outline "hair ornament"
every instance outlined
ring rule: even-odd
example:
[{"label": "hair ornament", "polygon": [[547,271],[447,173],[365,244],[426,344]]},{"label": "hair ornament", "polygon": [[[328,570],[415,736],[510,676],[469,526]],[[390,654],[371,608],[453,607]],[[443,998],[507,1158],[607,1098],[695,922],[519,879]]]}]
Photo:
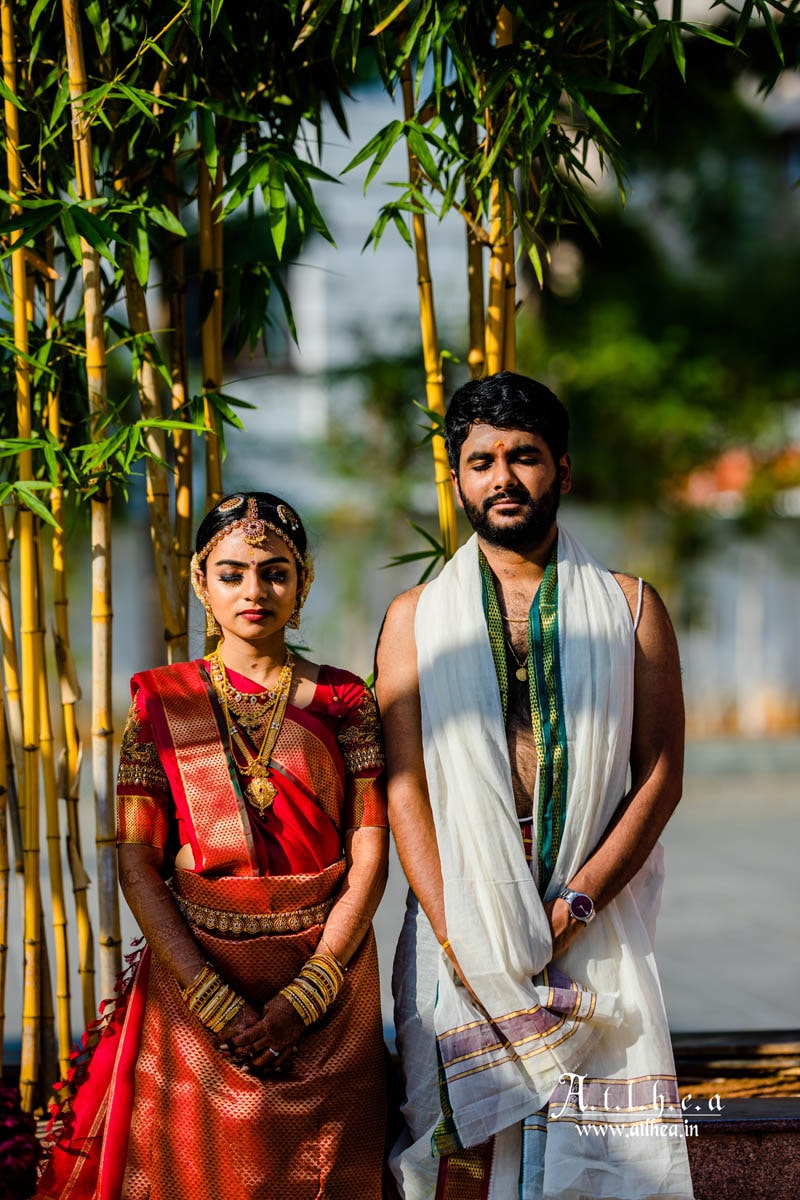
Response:
[{"label": "hair ornament", "polygon": [[296,515],[287,505],[281,503],[276,506],[276,511],[277,515],[283,524],[288,524],[293,531],[299,528],[299,521]]},{"label": "hair ornament", "polygon": [[251,546],[257,546],[263,541],[267,531],[268,524],[258,516],[258,505],[255,497],[249,496],[247,502],[247,517],[242,523],[242,532],[245,542]]},{"label": "hair ornament", "polygon": [[223,513],[227,513],[235,510],[245,503],[245,497],[242,495],[234,495],[221,502],[218,506],[218,512]]}]

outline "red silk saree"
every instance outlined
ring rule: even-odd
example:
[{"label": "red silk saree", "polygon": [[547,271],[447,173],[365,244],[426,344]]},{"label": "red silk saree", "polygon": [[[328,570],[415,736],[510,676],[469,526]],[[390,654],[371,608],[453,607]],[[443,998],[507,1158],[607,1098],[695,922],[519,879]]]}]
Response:
[{"label": "red silk saree", "polygon": [[[328,1014],[308,1031],[281,1075],[262,1078],[244,1072],[222,1055],[209,1032],[187,1011],[174,978],[145,947],[111,1012],[99,1024],[73,1100],[64,1107],[64,1124],[40,1183],[39,1198],[67,1200],[215,1200],[379,1200],[385,1119],[385,1084],[376,951],[371,930],[348,966],[344,984]],[[210,963],[257,1009],[293,978],[316,947],[345,872],[343,839],[347,829],[386,823],[379,730],[371,695],[354,675],[323,666],[312,703],[305,710],[289,706],[272,756],[272,777],[279,794],[263,818],[245,801],[239,775],[224,738],[225,723],[203,661],[144,672],[132,679],[133,703],[123,739],[118,787],[118,841],[157,845],[168,855],[187,843],[194,854],[194,870],[174,870],[171,884],[178,904]],[[249,680],[231,673],[234,686],[244,692],[257,690]]]}]

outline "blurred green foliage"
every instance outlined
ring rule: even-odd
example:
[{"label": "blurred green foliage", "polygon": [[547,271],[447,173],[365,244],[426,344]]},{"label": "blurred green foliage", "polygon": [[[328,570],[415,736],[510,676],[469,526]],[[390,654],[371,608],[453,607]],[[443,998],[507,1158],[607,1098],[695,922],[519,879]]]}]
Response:
[{"label": "blurred green foliage", "polygon": [[[573,420],[572,448],[576,461],[576,491],[586,498],[621,504],[670,504],[687,473],[733,446],[749,446],[757,464],[769,464],[789,437],[789,422],[800,398],[800,357],[797,352],[797,273],[800,262],[800,202],[791,171],[791,152],[800,134],[800,113],[794,130],[772,123],[754,95],[754,78],[744,58],[697,41],[689,48],[686,84],[664,70],[658,81],[662,92],[657,125],[644,138],[632,127],[624,136],[630,200],[624,209],[611,191],[597,197],[596,239],[583,227],[561,228],[541,295],[533,285],[531,305],[519,317],[519,370],[546,378],[566,403]],[[742,516],[769,511],[777,485],[793,481],[756,470]]]}]

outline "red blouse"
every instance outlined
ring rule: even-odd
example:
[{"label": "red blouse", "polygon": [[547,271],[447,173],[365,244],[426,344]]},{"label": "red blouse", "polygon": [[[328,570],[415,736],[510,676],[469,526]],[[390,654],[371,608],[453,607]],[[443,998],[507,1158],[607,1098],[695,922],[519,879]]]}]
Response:
[{"label": "red blouse", "polygon": [[[345,833],[360,826],[388,826],[383,770],[384,762],[379,718],[373,697],[361,679],[347,671],[322,665],[311,704],[301,709],[289,704],[270,761],[270,779],[278,789],[276,797],[263,816],[248,803],[246,808],[261,873],[267,875],[316,873],[341,858]],[[195,835],[178,813],[171,797],[181,780],[170,771],[170,757],[159,753],[156,722],[151,719],[146,690],[134,676],[132,683],[133,700],[122,740],[117,789],[117,843],[150,844],[173,855],[182,844],[194,844]],[[251,680],[228,669],[229,682],[240,692],[264,691]],[[229,747],[220,735],[219,750],[237,765]],[[236,775],[242,788],[246,781],[237,768]]]}]

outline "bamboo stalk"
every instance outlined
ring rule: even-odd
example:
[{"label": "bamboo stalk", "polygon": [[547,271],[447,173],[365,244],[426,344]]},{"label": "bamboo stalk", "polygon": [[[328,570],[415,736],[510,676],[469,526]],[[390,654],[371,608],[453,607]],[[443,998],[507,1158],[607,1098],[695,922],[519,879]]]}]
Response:
[{"label": "bamboo stalk", "polygon": [[503,297],[504,309],[502,370],[514,371],[516,367],[516,283],[515,260],[515,237],[513,229],[513,217],[510,197],[507,194],[504,198],[505,204],[505,236],[503,282],[504,280]]},{"label": "bamboo stalk", "polygon": [[[514,240],[510,197],[505,194],[499,178],[494,178],[491,187],[490,214],[490,246],[489,282],[486,325],[486,368],[489,375],[505,369],[513,370],[515,363],[515,298],[516,284],[514,266]],[[513,39],[512,17],[507,8],[501,7],[498,13],[496,41],[498,48],[510,45]],[[487,138],[491,138],[491,116],[487,116]]]},{"label": "bamboo stalk", "polygon": [[[56,523],[51,542],[53,588],[55,660],[60,689],[62,752],[59,768],[58,792],[65,798],[67,833],[67,853],[75,905],[78,952],[78,973],[81,989],[83,1021],[87,1026],[96,1014],[94,951],[93,933],[88,903],[89,877],[83,865],[79,816],[79,785],[81,750],[77,721],[76,706],[81,694],[71,648],[69,625],[64,523],[65,519],[63,492],[60,481],[49,492],[51,512]],[[57,441],[61,442],[60,395],[58,386],[48,394],[47,417],[48,429]],[[47,336],[52,337],[56,326],[55,279],[49,274],[44,283]],[[47,229],[47,263],[53,265],[53,230]]]},{"label": "bamboo stalk", "polygon": [[[485,339],[483,246],[479,236],[480,222],[479,208],[476,196],[472,193],[466,198],[466,209],[471,218],[466,224],[467,248],[468,313],[469,348],[467,358],[471,379],[478,379],[484,375],[486,358]],[[472,153],[477,147],[477,131],[473,123],[467,132]]]},{"label": "bamboo stalk", "polygon": [[2,691],[0,688],[0,1077],[2,1077],[5,1025],[5,1007],[8,949],[8,912],[10,881],[10,867],[8,845],[8,778],[11,767],[7,755],[5,707]]},{"label": "bamboo stalk", "polygon": [[15,872],[22,875],[22,828],[20,811],[13,780],[13,772],[21,782],[23,736],[22,725],[21,687],[12,598],[10,546],[5,523],[5,514],[0,506],[0,636],[2,640],[3,678],[5,686],[6,708],[7,771],[9,780],[8,814],[12,835],[15,857]]},{"label": "bamboo stalk", "polygon": [[221,228],[214,229],[222,183],[222,163],[220,159],[213,185],[206,161],[200,151],[198,155],[198,208],[199,262],[202,280],[213,275],[214,283],[213,303],[201,328],[201,345],[205,423],[208,430],[205,437],[206,465],[206,505],[208,510],[222,498],[221,454],[217,428],[217,415],[207,397],[209,393],[219,392],[222,385],[222,257]]},{"label": "bamboo stalk", "polygon": [[39,1042],[40,1066],[35,1103],[37,1108],[45,1108],[52,1093],[52,1084],[58,1077],[58,1062],[56,1052],[55,1027],[48,943],[45,936],[44,919],[42,914],[40,937],[41,943],[40,974],[41,1014]]},{"label": "bamboo stalk", "polygon": [[70,1010],[69,959],[67,936],[67,921],[61,853],[61,838],[59,814],[59,797],[56,767],[56,754],[52,725],[45,653],[45,624],[42,598],[43,582],[41,534],[37,538],[37,551],[39,612],[38,635],[40,749],[45,802],[46,839],[50,880],[51,920],[54,942],[56,974],[56,1022],[58,1062],[62,1079],[68,1070],[71,1044]]},{"label": "bamboo stalk", "polygon": [[[426,401],[429,409],[443,418],[445,413],[444,389],[435,312],[433,289],[429,262],[425,219],[422,211],[414,211],[412,223],[417,266],[419,307],[424,366],[426,379]],[[432,438],[434,476],[437,492],[440,531],[446,560],[453,555],[458,545],[455,504],[446,450],[443,436],[436,431]],[[410,64],[405,61],[401,73],[401,81],[406,121],[410,120],[414,112],[414,99]],[[422,174],[420,164],[406,138],[409,178],[415,187],[420,186]]]},{"label": "bamboo stalk", "polygon": [[[186,406],[189,394],[187,332],[185,301],[185,257],[182,237],[170,234],[167,247],[170,341],[171,406],[173,415],[182,419],[186,418]],[[180,597],[182,605],[183,627],[187,629],[188,599],[186,592],[191,556],[192,506],[192,436],[189,430],[176,430],[173,436],[175,512],[174,521],[174,547]],[[167,166],[167,177],[172,186],[168,189],[167,204],[177,220],[180,216],[177,194],[177,178],[173,158]]]},{"label": "bamboo stalk", "polygon": [[[188,640],[179,598],[173,551],[173,533],[171,524],[169,486],[167,468],[161,465],[166,460],[166,437],[162,430],[150,429],[145,436],[150,457],[146,461],[147,499],[158,589],[169,662],[184,661],[188,658]],[[134,269],[132,255],[128,252],[125,258],[124,274],[129,325],[133,333],[143,338],[152,337],[145,295]],[[142,356],[137,378],[142,416],[146,419],[160,419],[162,415],[159,376],[150,353],[146,349]]]},{"label": "bamboo stalk", "polygon": [[[113,723],[111,697],[111,518],[109,493],[101,489],[91,499],[91,537],[93,549],[92,586],[92,721],[93,767],[99,888],[101,992],[110,997],[121,966],[121,941],[117,882],[113,780]],[[107,410],[106,361],[103,321],[102,277],[98,252],[81,240],[86,336],[86,366],[92,439],[101,436],[101,421]],[[76,0],[62,0],[72,115],[72,127],[78,197],[94,200],[96,192],[89,125],[84,117],[80,98],[87,90],[80,22],[80,7]]]},{"label": "bamboo stalk", "polygon": [[[36,564],[33,515],[26,507],[19,513],[22,718],[23,751],[22,758],[22,807],[24,891],[24,964],[22,1038],[20,1086],[24,1108],[31,1110],[34,1104],[39,1058],[40,1007],[41,899],[39,890],[38,699],[36,628],[37,617]],[[28,362],[27,280],[25,259],[21,249],[12,251],[12,281],[18,437],[29,440],[32,432],[30,372]],[[9,97],[17,94],[16,51],[11,0],[1,0],[2,52],[6,98],[4,102],[9,190],[12,198],[22,194],[18,110]],[[17,462],[20,481],[33,479],[32,451],[23,449]],[[20,233],[11,233],[12,247]],[[12,203],[12,212],[19,212],[18,206]]]}]

